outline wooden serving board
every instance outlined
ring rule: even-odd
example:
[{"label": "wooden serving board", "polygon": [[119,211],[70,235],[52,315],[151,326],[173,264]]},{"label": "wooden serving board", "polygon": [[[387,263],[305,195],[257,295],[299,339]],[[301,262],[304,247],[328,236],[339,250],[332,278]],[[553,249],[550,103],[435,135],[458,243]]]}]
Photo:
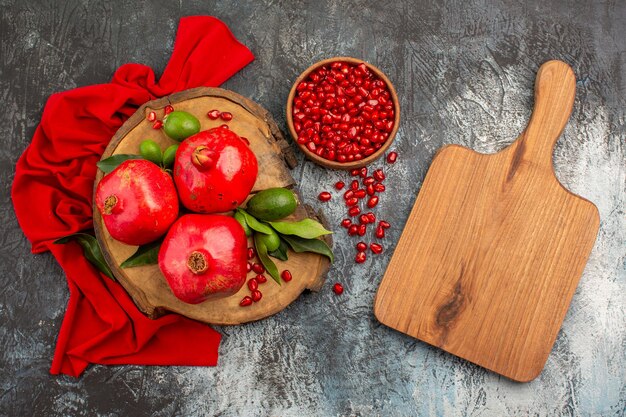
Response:
[{"label": "wooden serving board", "polygon": [[443,147],[434,158],[376,296],[374,311],[379,322],[517,381],[533,380],[543,369],[596,238],[599,225],[599,212],[592,203],[566,190],[555,177],[552,164],[553,147],[565,126],[572,110],[575,93],[575,75],[568,65],[559,61],[549,61],[541,66],[536,78],[534,111],[526,129],[510,146],[493,155],[479,154],[469,149],[454,145]]},{"label": "wooden serving board", "polygon": [[[306,289],[317,291],[322,285],[329,266],[328,258],[315,254],[289,252],[289,261],[274,260],[279,270],[289,269],[293,276],[292,281],[278,285],[266,274],[268,281],[260,286],[263,296],[261,300],[248,307],[239,306],[240,300],[250,293],[246,285],[235,295],[217,300],[211,300],[195,305],[184,303],[174,296],[157,265],[121,269],[119,265],[136,251],[137,247],[126,245],[113,239],[104,227],[101,216],[94,205],[94,228],[105,258],[116,278],[132,297],[139,308],[152,319],[171,311],[206,323],[225,325],[239,324],[265,318],[282,310],[292,302]],[[204,130],[224,124],[222,120],[210,120],[205,114],[212,109],[231,112],[234,117],[228,124],[229,128],[239,135],[247,138],[258,160],[259,173],[252,192],[274,187],[292,187],[294,182],[289,169],[295,167],[296,159],[290,146],[268,112],[256,103],[231,91],[215,88],[203,87],[185,91],[144,104],[117,132],[104,152],[102,160],[114,154],[138,154],[140,142],[149,138],[160,144],[163,150],[168,146],[175,143],[160,130],[154,130],[151,123],[145,120],[149,111],[155,111],[160,120],[163,116],[163,108],[170,103],[175,109],[189,112],[198,118]],[[299,205],[297,211],[287,219],[295,220],[315,216],[307,206]],[[96,177],[94,191],[104,175],[100,170]],[[248,278],[255,276],[251,271]]]}]

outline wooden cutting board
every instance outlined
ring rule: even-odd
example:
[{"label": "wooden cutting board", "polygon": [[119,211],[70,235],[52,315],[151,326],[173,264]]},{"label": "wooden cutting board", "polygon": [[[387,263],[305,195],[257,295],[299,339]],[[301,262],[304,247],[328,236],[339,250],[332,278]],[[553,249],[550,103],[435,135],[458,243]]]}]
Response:
[{"label": "wooden cutting board", "polygon": [[[94,229],[105,258],[118,282],[125,288],[140,309],[151,318],[156,318],[168,312],[175,312],[197,320],[212,324],[229,325],[240,324],[265,318],[282,310],[292,303],[306,289],[317,291],[322,285],[330,264],[327,258],[313,253],[295,253],[290,250],[288,261],[274,260],[279,270],[289,269],[293,276],[292,281],[278,285],[266,274],[268,281],[259,287],[264,296],[259,302],[247,307],[239,306],[240,299],[251,293],[245,284],[238,293],[229,297],[192,304],[185,303],[174,297],[157,264],[123,269],[119,265],[135,252],[137,247],[124,244],[112,238],[106,229],[98,210],[94,206]],[[264,108],[243,96],[224,89],[202,87],[184,91],[146,103],[128,119],[111,140],[101,159],[117,154],[139,154],[139,144],[146,139],[153,139],[164,149],[175,142],[159,130],[153,130],[145,115],[154,110],[160,119],[164,115],[164,107],[170,104],[177,110],[187,111],[195,115],[201,123],[201,131],[224,124],[222,120],[210,120],[205,114],[212,109],[231,112],[234,117],[228,124],[229,128],[239,135],[247,138],[259,164],[259,173],[252,192],[274,187],[291,187],[295,184],[290,172],[297,162],[292,150],[271,116]],[[313,213],[309,207],[301,204],[296,211],[288,220],[297,220],[307,217],[319,217],[320,213]],[[94,185],[94,191],[104,175],[99,170]],[[326,237],[327,244],[332,245],[330,238]],[[248,278],[254,277],[255,273],[249,272]],[[250,238],[248,246],[253,246]]]},{"label": "wooden cutting board", "polygon": [[442,148],[434,158],[377,293],[374,309],[376,317],[384,324],[514,380],[529,381],[539,375],[548,357],[596,238],[600,220],[597,208],[590,202],[570,192],[562,186],[555,176],[552,164],[553,147],[565,126],[572,110],[575,93],[575,75],[568,65],[559,61],[549,61],[541,66],[536,77],[534,110],[527,128],[510,146],[493,155],[480,154],[461,146],[453,145]]}]

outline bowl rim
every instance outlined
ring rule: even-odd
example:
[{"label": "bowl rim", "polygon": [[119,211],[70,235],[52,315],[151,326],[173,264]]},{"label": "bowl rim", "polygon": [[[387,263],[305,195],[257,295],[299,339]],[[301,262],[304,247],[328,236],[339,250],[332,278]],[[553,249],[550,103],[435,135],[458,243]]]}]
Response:
[{"label": "bowl rim", "polygon": [[[364,60],[345,56],[337,56],[318,61],[311,65],[300,74],[294,82],[288,96],[286,108],[286,119],[289,132],[294,142],[305,155],[309,159],[318,164],[326,167],[341,170],[349,170],[362,167],[368,165],[382,156],[389,148],[395,139],[399,127],[400,117],[400,107],[396,90],[394,86],[389,79],[380,69]],[[352,64],[364,64],[382,80],[386,85],[390,93],[390,98],[394,105],[394,126],[387,139],[381,147],[374,153],[358,161],[346,162],[341,162],[333,161],[323,158],[312,152],[303,144],[298,143],[293,120],[293,102],[295,98],[297,86],[310,75],[309,74],[320,67],[335,62],[346,62]]]}]

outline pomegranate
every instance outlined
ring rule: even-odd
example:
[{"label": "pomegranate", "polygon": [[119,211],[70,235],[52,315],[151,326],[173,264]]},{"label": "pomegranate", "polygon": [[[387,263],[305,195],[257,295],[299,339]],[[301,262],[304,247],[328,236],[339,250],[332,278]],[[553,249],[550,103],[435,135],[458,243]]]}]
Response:
[{"label": "pomegranate", "polygon": [[247,241],[243,227],[233,218],[228,216],[188,214],[179,218],[168,231],[159,251],[158,264],[170,287],[175,296],[184,302],[195,304],[211,299],[220,298],[234,294],[242,287],[246,280],[247,250]]},{"label": "pomegranate", "polygon": [[155,164],[146,160],[134,159],[123,162],[99,182],[96,192],[96,205],[110,234],[114,239],[130,245],[142,245],[155,240],[164,234],[176,219],[179,211],[179,205],[175,187],[171,177],[163,170]]},{"label": "pomegranate", "polygon": [[258,169],[257,161],[255,155],[241,138],[229,129],[218,127],[198,133],[183,141],[180,145],[176,154],[174,169],[174,179],[181,201],[186,208],[195,212],[206,213],[216,213],[229,211],[240,205],[246,198],[250,192],[256,180]]}]

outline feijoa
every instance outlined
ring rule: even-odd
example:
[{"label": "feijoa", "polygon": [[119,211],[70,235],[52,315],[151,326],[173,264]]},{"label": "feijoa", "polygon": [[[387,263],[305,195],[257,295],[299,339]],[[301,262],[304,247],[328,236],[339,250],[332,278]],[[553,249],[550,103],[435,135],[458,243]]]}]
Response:
[{"label": "feijoa", "polygon": [[199,132],[200,130],[200,123],[198,119],[190,113],[182,111],[175,111],[169,114],[168,114],[165,120],[163,128],[164,132],[171,138],[178,141],[181,141]]},{"label": "feijoa", "polygon": [[269,234],[258,233],[257,239],[264,244],[268,252],[272,252],[279,248],[280,244],[280,238],[276,232],[272,231],[273,233]]},{"label": "feijoa", "polygon": [[173,165],[175,158],[176,152],[179,146],[178,144],[176,144],[169,146],[163,153],[163,158],[162,162],[164,167],[167,168],[171,167]]},{"label": "feijoa", "polygon": [[140,147],[140,153],[143,158],[152,162],[158,165],[160,165],[162,161],[162,152],[160,146],[153,140],[148,139],[141,142]]},{"label": "feijoa", "polygon": [[293,191],[283,188],[271,188],[259,192],[248,201],[246,211],[251,215],[261,220],[270,221],[281,219],[293,213],[296,209],[298,201]]}]

